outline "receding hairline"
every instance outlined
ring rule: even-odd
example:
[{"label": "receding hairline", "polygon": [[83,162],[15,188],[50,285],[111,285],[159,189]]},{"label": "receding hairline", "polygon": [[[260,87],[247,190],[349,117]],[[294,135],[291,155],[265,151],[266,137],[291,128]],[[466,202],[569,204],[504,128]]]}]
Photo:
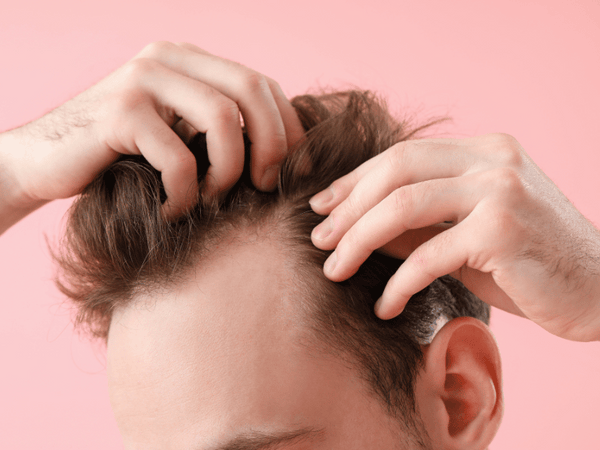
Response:
[{"label": "receding hairline", "polygon": [[[278,267],[282,269],[286,280],[295,280],[296,269],[302,261],[302,252],[295,251],[289,244],[282,225],[277,223],[279,213],[275,211],[272,215],[256,222],[235,223],[211,233],[211,238],[204,241],[202,247],[192,250],[189,263],[183,266],[177,275],[167,280],[160,280],[162,283],[143,286],[135,292],[133,296],[115,307],[114,312],[162,301],[169,301],[169,297],[181,287],[193,281],[197,275],[209,269],[214,264],[222,259],[230,259],[235,260],[237,252],[247,248],[256,248],[256,252],[264,252],[267,248],[273,249],[278,260]],[[291,294],[297,294],[298,283],[288,282],[286,287]]]}]

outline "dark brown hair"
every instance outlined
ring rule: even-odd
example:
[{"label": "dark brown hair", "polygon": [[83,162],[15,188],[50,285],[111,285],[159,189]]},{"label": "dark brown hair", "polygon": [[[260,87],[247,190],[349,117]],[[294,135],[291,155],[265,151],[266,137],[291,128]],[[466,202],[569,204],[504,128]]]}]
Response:
[{"label": "dark brown hair", "polygon": [[[412,298],[400,316],[388,321],[378,320],[372,306],[401,262],[375,252],[354,277],[342,283],[334,283],[323,277],[322,266],[329,253],[315,248],[310,241],[310,232],[323,219],[312,211],[308,203],[309,198],[358,166],[397,142],[411,138],[424,127],[410,129],[392,118],[385,104],[369,92],[347,91],[314,96],[306,95],[294,98],[292,102],[306,131],[305,137],[291,150],[282,167],[277,192],[264,194],[252,186],[247,172],[221,203],[204,201],[176,222],[168,222],[161,214],[162,189],[159,174],[142,157],[127,157],[113,164],[90,184],[71,208],[64,240],[56,258],[60,271],[57,280],[59,288],[79,305],[78,323],[86,325],[95,336],[106,338],[113,309],[130,301],[140,292],[162,290],[181,279],[192,266],[199,263],[215,242],[239,227],[270,226],[297,261],[297,287],[310,306],[310,325],[314,342],[321,348],[351,362],[392,415],[407,420],[414,416],[414,380],[422,362],[421,345],[431,337],[439,316],[451,319],[461,316],[472,316],[488,323],[489,307],[467,291],[461,283],[449,277],[440,278]],[[197,157],[200,174],[207,162],[201,135],[189,145]]]}]

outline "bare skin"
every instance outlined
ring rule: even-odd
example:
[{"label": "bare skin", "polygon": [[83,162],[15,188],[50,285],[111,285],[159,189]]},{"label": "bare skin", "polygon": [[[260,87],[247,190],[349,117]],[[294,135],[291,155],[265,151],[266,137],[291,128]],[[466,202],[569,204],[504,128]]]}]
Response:
[{"label": "bare skin", "polygon": [[[398,144],[341,179],[311,201],[315,211],[330,217],[313,234],[313,243],[323,249],[337,249],[324,270],[333,281],[347,279],[376,248],[406,260],[378,303],[377,313],[382,319],[399,315],[409,297],[437,277],[450,272],[487,303],[531,319],[554,334],[573,340],[600,340],[600,237],[598,231],[582,216],[527,155],[515,139],[505,134],[462,139],[410,141]],[[0,234],[47,201],[77,195],[92,178],[122,154],[142,154],[161,172],[167,195],[163,213],[173,218],[196,202],[197,183],[193,157],[183,143],[193,130],[206,131],[211,165],[204,190],[216,196],[224,192],[238,179],[244,163],[240,112],[253,144],[251,154],[252,179],[258,188],[270,191],[276,184],[273,174],[290,146],[304,134],[296,114],[276,82],[244,66],[210,54],[194,45],[160,42],[147,46],[141,53],[98,84],[38,120],[0,135]]]},{"label": "bare skin", "polygon": [[[381,407],[365,393],[361,381],[340,363],[313,355],[302,346],[305,337],[292,294],[284,281],[290,278],[281,250],[264,243],[220,248],[216,255],[204,261],[203,267],[173,292],[150,299],[140,298],[138,303],[118,312],[112,323],[108,343],[108,371],[111,402],[126,449],[211,449],[234,439],[237,435],[314,429],[312,437],[289,443],[282,448],[347,449],[392,448],[393,428]],[[372,440],[381,447],[363,445]],[[360,417],[369,418],[360,425]]]},{"label": "bare skin", "polygon": [[[137,301],[118,310],[112,320],[108,343],[108,373],[111,404],[127,450],[179,449],[332,450],[387,450],[420,449],[415,438],[398,419],[392,418],[349,361],[325,354],[311,344],[302,299],[290,284],[296,266],[285,249],[278,247],[266,229],[264,233],[242,231],[230,243],[221,244],[185,281],[168,292],[157,293],[151,297],[138,297]],[[498,429],[503,410],[498,349],[486,326],[474,318],[460,318],[446,324],[425,351],[427,364],[420,373],[415,392],[424,428],[431,437],[431,448],[482,450],[488,446]]]},{"label": "bare skin", "polygon": [[[557,336],[584,341],[600,339],[600,235],[529,158],[515,139],[506,135],[491,135],[467,139],[411,141],[396,145],[339,180],[311,201],[315,211],[330,217],[312,234],[315,246],[325,249],[336,249],[325,268],[326,275],[336,282],[350,277],[372,251],[379,249],[408,260],[391,280],[376,310],[382,319],[399,315],[409,297],[437,277],[449,272],[490,305],[527,317]],[[22,127],[0,135],[0,233],[46,202],[75,195],[120,154],[143,154],[162,174],[168,198],[163,212],[173,218],[195,203],[197,183],[193,157],[182,141],[192,130],[206,131],[211,165],[204,190],[219,195],[237,181],[244,163],[240,111],[252,142],[252,178],[259,188],[269,190],[275,186],[274,172],[289,147],[304,133],[293,109],[276,82],[248,68],[210,54],[192,45],[161,42],[147,46],[139,55],[92,88],[43,117]],[[455,226],[439,225],[450,220]]]},{"label": "bare skin", "polygon": [[206,133],[211,166],[206,178],[205,192],[217,195],[231,187],[241,175],[244,162],[244,151],[240,113],[244,120],[252,144],[251,179],[260,190],[272,190],[276,185],[278,168],[289,147],[302,136],[303,130],[291,105],[276,82],[240,64],[217,57],[193,45],[158,42],[147,46],[133,59],[94,86],[43,117],[24,126],[0,135],[0,233],[48,201],[75,196],[101,171],[122,154],[142,154],[161,173],[167,195],[163,212],[169,217],[176,217],[196,202],[198,189],[194,158],[181,139],[195,129]]},{"label": "bare skin", "polygon": [[351,277],[372,251],[378,249],[407,261],[391,279],[376,306],[377,316],[386,319],[400,314],[409,298],[439,276],[450,274],[461,281],[474,293],[491,305],[528,318],[552,333],[567,339],[587,341],[600,339],[600,233],[568,200],[552,182],[533,162],[515,139],[508,135],[496,134],[465,139],[425,140],[399,143],[336,182],[328,189],[316,195],[311,201],[314,211],[329,217],[312,232],[313,243],[321,249],[336,249],[325,264],[325,274],[335,282]]},{"label": "bare skin", "polygon": [[[398,144],[338,181],[311,201],[315,211],[330,218],[313,233],[313,242],[320,248],[337,249],[324,271],[332,280],[348,279],[371,252],[377,249],[408,260],[389,284],[376,310],[381,319],[399,315],[409,297],[436,277],[450,272],[487,303],[529,318],[556,335],[575,340],[600,340],[600,235],[529,158],[515,139],[503,134],[457,140],[424,140]],[[240,112],[253,144],[251,154],[252,179],[258,188],[270,191],[276,184],[273,174],[288,149],[304,133],[292,107],[275,81],[236,63],[211,55],[193,45],[164,43],[149,44],[138,56],[90,89],[36,121],[0,135],[0,234],[47,201],[73,196],[121,154],[142,154],[161,172],[168,198],[163,213],[173,218],[196,202],[197,181],[193,161],[183,142],[195,129],[207,133],[211,170],[202,189],[216,196],[224,192],[238,179],[244,163]],[[223,378],[226,405],[274,411],[267,387],[280,386],[278,407],[292,418],[319,416],[317,411],[327,411],[346,424],[342,436],[351,437],[361,423],[352,413],[370,411],[382,421],[368,425],[379,432],[375,448],[385,448],[391,435],[378,404],[342,363],[329,360],[310,365],[311,357],[293,346],[300,330],[290,325],[285,313],[268,331],[260,320],[273,315],[260,300],[281,294],[268,279],[251,291],[226,297],[254,299],[245,312],[256,320],[238,324],[242,305],[216,299],[231,287],[231,277],[220,289],[210,283],[219,278],[216,272],[210,282],[187,285],[179,303],[157,302],[155,310],[119,310],[111,334],[111,398],[118,418],[141,421],[131,426],[120,420],[131,449],[142,446],[146,437],[140,425],[176,449],[178,442],[212,445],[234,428],[237,422],[201,423],[202,406],[184,402],[186,397],[216,402],[210,391],[197,393],[202,386],[169,376],[201,377],[217,367],[202,364],[214,356],[235,367],[241,352],[226,340],[225,325],[235,325],[245,339],[244,369],[255,369],[253,382],[272,375],[271,384],[251,388],[265,395],[240,399],[234,380]],[[502,409],[499,358],[486,326],[468,318],[447,323],[425,351],[425,362],[415,392],[425,427],[436,448],[482,449],[490,442],[500,422]],[[208,325],[221,326],[223,354],[202,356],[194,353],[196,334],[186,342],[176,319],[187,319],[201,299],[228,309],[212,312]],[[131,347],[135,331],[161,344],[174,365],[187,363],[186,370],[172,374],[157,355],[136,353],[149,347]],[[152,428],[174,410],[214,439],[193,442],[192,428]],[[311,413],[291,410],[298,386],[313,403]],[[135,404],[122,400],[137,396],[149,405],[150,418],[126,409]],[[315,446],[350,449],[345,440],[324,441],[318,432],[310,436]],[[130,382],[149,380],[140,370],[156,378],[145,395]],[[466,410],[474,420],[463,430],[455,418]],[[259,362],[267,358],[280,372],[260,372]],[[320,428],[324,423],[287,420],[289,424]],[[300,366],[310,370],[301,377],[286,377]],[[286,342],[293,358],[275,351]],[[173,381],[181,390],[161,396]],[[492,366],[479,364],[483,353]],[[215,295],[206,298],[194,286]],[[137,366],[125,364],[128,359],[141,361]],[[453,398],[452,394],[469,392],[468,396]],[[343,402],[350,394],[355,403]],[[198,313],[196,320],[209,320]],[[229,274],[235,265],[219,274]]]}]

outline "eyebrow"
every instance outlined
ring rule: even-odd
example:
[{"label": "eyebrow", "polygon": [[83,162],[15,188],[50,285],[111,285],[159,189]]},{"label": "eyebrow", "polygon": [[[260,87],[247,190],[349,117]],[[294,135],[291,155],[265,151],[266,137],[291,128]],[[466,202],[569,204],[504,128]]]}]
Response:
[{"label": "eyebrow", "polygon": [[304,428],[303,429],[282,431],[273,433],[269,432],[252,431],[243,433],[235,437],[229,441],[216,447],[211,448],[210,450],[274,450],[284,444],[294,444],[308,440],[322,439],[324,434],[324,429]]}]

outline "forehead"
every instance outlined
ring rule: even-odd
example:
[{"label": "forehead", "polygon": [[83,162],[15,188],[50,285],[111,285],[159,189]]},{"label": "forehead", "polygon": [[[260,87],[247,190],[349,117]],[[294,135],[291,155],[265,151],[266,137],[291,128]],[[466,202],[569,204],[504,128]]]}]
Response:
[{"label": "forehead", "polygon": [[[304,328],[297,304],[301,300],[290,286],[294,275],[283,252],[269,243],[261,242],[222,248],[173,291],[145,299],[116,313],[111,324],[108,349],[108,367],[111,402],[126,445],[130,448],[208,448],[240,432],[255,430],[267,432],[312,427],[342,430],[346,421],[342,410],[349,411],[361,398],[362,385],[351,370],[336,361],[320,357],[306,348]],[[355,407],[362,416],[371,405]]]}]

